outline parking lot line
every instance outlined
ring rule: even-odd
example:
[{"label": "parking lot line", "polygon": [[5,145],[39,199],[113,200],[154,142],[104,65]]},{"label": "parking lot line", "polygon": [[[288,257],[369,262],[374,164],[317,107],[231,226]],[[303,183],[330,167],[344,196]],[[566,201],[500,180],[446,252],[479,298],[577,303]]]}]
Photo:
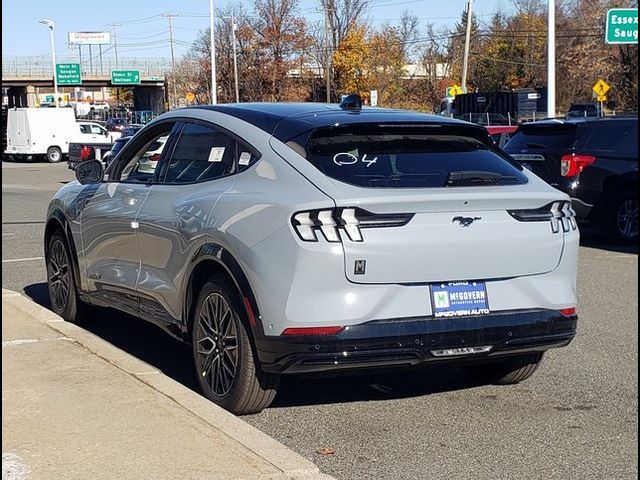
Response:
[{"label": "parking lot line", "polygon": [[30,261],[42,260],[45,258],[40,256],[41,257],[32,257],[13,259],[4,259],[3,258],[2,263],[13,263],[17,262]]}]

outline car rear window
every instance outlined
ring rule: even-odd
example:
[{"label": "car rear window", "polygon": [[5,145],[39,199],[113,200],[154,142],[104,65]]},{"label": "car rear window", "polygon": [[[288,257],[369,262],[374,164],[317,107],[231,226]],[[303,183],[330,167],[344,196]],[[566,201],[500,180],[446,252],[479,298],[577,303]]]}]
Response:
[{"label": "car rear window", "polygon": [[320,128],[289,141],[288,145],[301,154],[318,169],[331,178],[357,186],[375,188],[422,188],[452,186],[450,180],[452,172],[481,172],[483,176],[498,176],[500,181],[490,182],[485,184],[513,184],[526,183],[527,179],[518,166],[512,164],[507,156],[501,153],[490,143],[489,138],[483,139],[469,134],[466,128],[437,125],[402,125],[351,124]]},{"label": "car rear window", "polygon": [[594,124],[590,135],[586,141],[583,149],[585,153],[590,152],[594,154],[600,154],[635,158],[637,161],[638,151],[638,138],[637,123],[616,122],[612,122],[608,124]]},{"label": "car rear window", "polygon": [[543,126],[539,125],[521,126],[505,146],[505,150],[512,151],[520,151],[523,149],[540,149],[544,148],[555,149],[565,149],[572,148],[576,141],[577,127],[574,125],[559,125],[547,125]]}]

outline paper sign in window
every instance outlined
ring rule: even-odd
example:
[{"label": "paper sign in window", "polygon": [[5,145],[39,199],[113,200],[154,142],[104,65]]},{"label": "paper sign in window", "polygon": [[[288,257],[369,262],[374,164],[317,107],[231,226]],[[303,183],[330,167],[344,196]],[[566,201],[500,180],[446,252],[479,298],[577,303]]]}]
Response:
[{"label": "paper sign in window", "polygon": [[225,150],[225,147],[212,147],[208,158],[208,162],[222,162]]},{"label": "paper sign in window", "polygon": [[245,166],[249,164],[251,159],[251,153],[247,152],[242,152],[240,155],[238,163],[242,166]]}]

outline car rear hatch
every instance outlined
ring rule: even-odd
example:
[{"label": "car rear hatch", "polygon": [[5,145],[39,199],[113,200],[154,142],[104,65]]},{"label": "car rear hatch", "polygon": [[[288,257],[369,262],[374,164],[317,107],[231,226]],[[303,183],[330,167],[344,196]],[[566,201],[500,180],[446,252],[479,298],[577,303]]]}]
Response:
[{"label": "car rear hatch", "polygon": [[580,129],[576,123],[558,122],[542,122],[521,125],[503,149],[524,167],[532,171],[546,182],[555,187],[560,186],[561,174],[561,160],[562,156],[573,153]]},{"label": "car rear hatch", "polygon": [[530,178],[491,145],[487,135],[450,127],[429,130],[397,125],[376,127],[351,125],[318,130],[305,140],[308,160],[333,180],[333,188],[327,192],[335,201],[337,208],[332,212],[323,211],[301,212],[294,215],[293,222],[303,240],[315,238],[343,242],[346,278],[355,283],[415,283],[493,279],[544,273],[555,269],[561,257],[564,242],[561,228],[552,228],[552,204],[564,197],[535,178]]}]

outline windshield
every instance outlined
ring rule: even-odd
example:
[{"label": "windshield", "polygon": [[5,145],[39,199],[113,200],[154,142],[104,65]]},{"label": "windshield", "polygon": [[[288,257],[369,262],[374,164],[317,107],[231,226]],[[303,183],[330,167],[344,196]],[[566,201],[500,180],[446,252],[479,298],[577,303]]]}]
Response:
[{"label": "windshield", "polygon": [[[481,139],[466,135],[465,129],[452,126],[432,125],[397,125],[357,124],[320,128],[292,140],[287,144],[302,155],[318,169],[331,178],[357,186],[376,188],[422,188],[467,185],[470,179],[481,185],[512,184],[526,183],[527,177],[509,161],[508,157]],[[465,181],[451,181],[451,177],[462,173]]]}]

